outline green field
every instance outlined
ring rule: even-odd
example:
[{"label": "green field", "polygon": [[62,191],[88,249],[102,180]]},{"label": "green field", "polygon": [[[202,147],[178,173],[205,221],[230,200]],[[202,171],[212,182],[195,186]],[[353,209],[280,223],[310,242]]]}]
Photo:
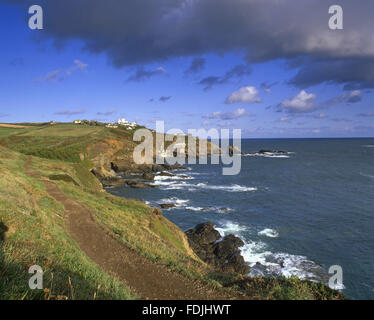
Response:
[{"label": "green field", "polygon": [[28,129],[18,128],[8,128],[0,127],[0,138],[2,137],[6,137],[15,134],[21,134],[28,131],[26,130]]}]

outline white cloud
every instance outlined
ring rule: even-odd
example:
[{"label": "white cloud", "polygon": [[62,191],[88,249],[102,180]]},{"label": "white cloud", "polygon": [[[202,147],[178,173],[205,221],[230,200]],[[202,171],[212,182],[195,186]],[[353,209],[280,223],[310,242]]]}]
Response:
[{"label": "white cloud", "polygon": [[55,112],[55,115],[63,115],[68,116],[82,114],[86,113],[86,110],[84,109],[81,109],[77,110],[63,110]]},{"label": "white cloud", "polygon": [[47,73],[44,77],[40,77],[34,80],[37,82],[42,82],[44,81],[49,82],[53,82],[58,80],[61,81],[68,77],[72,75],[72,73],[76,71],[76,70],[85,71],[88,66],[88,65],[77,59],[76,58],[73,62],[74,64],[70,67],[66,69],[58,69]]},{"label": "white cloud", "polygon": [[251,116],[252,114],[244,109],[245,108],[239,108],[232,112],[223,112],[219,111],[203,116],[203,118],[208,119],[214,119],[229,120],[233,120],[238,119],[244,117]]},{"label": "white cloud", "polygon": [[290,117],[282,117],[278,119],[278,121],[283,122],[288,122],[292,120],[292,118]]},{"label": "white cloud", "polygon": [[321,113],[319,114],[315,115],[314,114],[313,118],[318,119],[325,119],[329,117],[325,114],[323,113]]},{"label": "white cloud", "polygon": [[151,70],[147,70],[142,66],[143,67],[139,67],[135,73],[128,78],[128,81],[136,81],[134,82],[146,80],[152,77],[157,75],[161,75],[166,74],[166,70],[162,67],[161,66],[156,68],[156,69]]},{"label": "white cloud", "polygon": [[255,87],[251,86],[245,86],[234,92],[228,97],[227,98],[225,102],[227,104],[240,103],[238,102],[247,103],[258,103],[262,101],[258,96],[259,92]]},{"label": "white cloud", "polygon": [[363,117],[374,117],[374,113],[372,112],[364,112],[366,113],[362,113],[358,114],[358,116]]},{"label": "white cloud", "polygon": [[102,115],[107,116],[112,115],[116,113],[116,110],[108,110],[110,111],[100,112],[102,111],[97,112],[97,115],[104,116]]},{"label": "white cloud", "polygon": [[279,108],[288,112],[293,113],[304,113],[311,112],[317,109],[317,107],[314,103],[316,98],[316,95],[311,93],[307,93],[305,90],[301,90],[294,98],[284,100],[279,106]]},{"label": "white cloud", "polygon": [[354,90],[350,92],[345,92],[340,96],[331,100],[330,102],[333,103],[349,103],[347,104],[355,103],[363,101],[362,100],[363,93],[359,90]]}]

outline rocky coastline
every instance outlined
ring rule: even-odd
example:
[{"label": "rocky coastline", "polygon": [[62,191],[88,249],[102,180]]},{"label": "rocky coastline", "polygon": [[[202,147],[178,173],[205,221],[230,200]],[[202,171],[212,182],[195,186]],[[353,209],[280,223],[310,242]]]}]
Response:
[{"label": "rocky coastline", "polygon": [[[244,242],[238,237],[232,234],[222,237],[211,222],[205,222],[197,225],[192,229],[185,232],[190,247],[199,258],[218,272],[228,273],[249,274],[250,268],[244,260],[239,248],[243,246]],[[152,188],[156,187],[153,183],[156,176],[164,176],[171,177],[176,175],[169,171],[184,170],[187,168],[177,164],[173,165],[163,164],[132,166],[114,161],[111,164],[111,173],[104,176],[93,169],[92,172],[100,181],[104,187],[113,187],[126,186],[132,188]],[[161,209],[170,209],[177,205],[173,203],[159,203],[160,208],[153,208],[157,215],[162,215]],[[183,178],[183,174],[178,176]],[[186,174],[184,178],[189,178]]]}]

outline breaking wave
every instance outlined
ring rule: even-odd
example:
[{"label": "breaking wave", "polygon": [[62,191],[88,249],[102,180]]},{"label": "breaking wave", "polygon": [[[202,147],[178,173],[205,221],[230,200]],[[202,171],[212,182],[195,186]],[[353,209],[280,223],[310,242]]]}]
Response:
[{"label": "breaking wave", "polygon": [[[248,228],[229,221],[219,227],[215,227],[217,231],[219,231],[222,237],[228,234],[233,234],[240,237],[243,241],[245,245],[240,248],[242,256],[251,268],[249,275],[252,276],[278,277],[283,276],[288,277],[295,276],[303,280],[311,280],[311,281],[327,283],[328,279],[328,274],[321,266],[301,255],[295,255],[282,252],[274,253],[268,249],[268,245],[261,241],[244,240],[243,233],[249,230]],[[272,229],[265,229],[258,233],[260,234],[268,236],[270,235],[274,237],[276,231]]]},{"label": "breaking wave", "polygon": [[268,228],[265,228],[265,229],[257,233],[259,234],[257,235],[261,235],[273,238],[275,238],[279,236],[278,232],[276,230]]}]

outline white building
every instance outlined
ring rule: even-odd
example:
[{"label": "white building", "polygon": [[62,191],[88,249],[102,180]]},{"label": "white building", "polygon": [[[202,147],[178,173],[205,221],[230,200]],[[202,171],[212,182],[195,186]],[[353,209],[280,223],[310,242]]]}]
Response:
[{"label": "white building", "polygon": [[106,125],[106,127],[111,128],[118,128],[118,125],[113,123],[110,123]]},{"label": "white building", "polygon": [[117,123],[119,123],[117,124],[123,126],[128,129],[133,129],[137,126],[139,125],[135,122],[131,122],[131,123],[127,120],[124,118],[120,119],[118,119]]},{"label": "white building", "polygon": [[83,122],[80,120],[74,120],[74,124],[80,124]]},{"label": "white building", "polygon": [[119,118],[117,123],[120,125],[124,125],[127,126],[131,123],[129,121],[124,118],[120,119]]}]

